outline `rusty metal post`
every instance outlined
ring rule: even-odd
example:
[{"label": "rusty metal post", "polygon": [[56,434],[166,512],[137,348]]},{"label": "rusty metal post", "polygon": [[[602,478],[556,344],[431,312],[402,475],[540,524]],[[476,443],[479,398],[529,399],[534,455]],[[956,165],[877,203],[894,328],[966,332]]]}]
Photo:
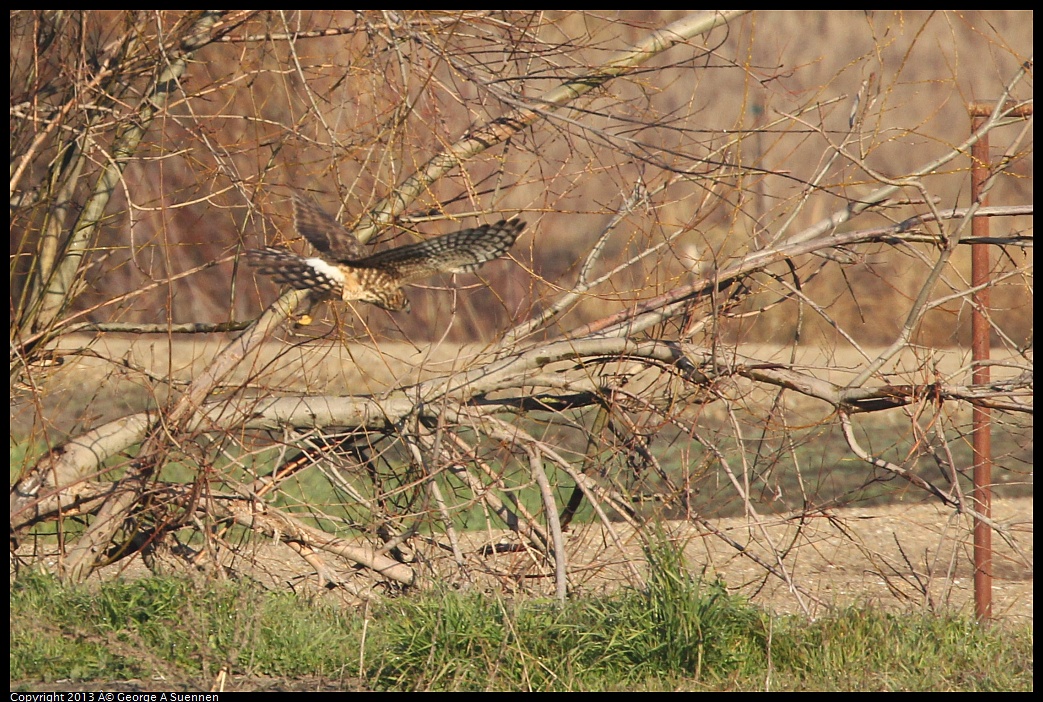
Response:
[{"label": "rusty metal post", "polygon": [[[973,293],[971,314],[972,382],[975,386],[989,385],[991,378],[990,369],[987,362],[990,357],[990,328],[986,313],[990,308],[990,263],[989,244],[975,242],[972,246],[972,262],[971,285],[979,289]],[[972,408],[973,484],[972,500],[976,511],[987,519],[991,519],[991,473],[992,465],[991,442],[991,410],[975,404]],[[976,617],[980,620],[992,619],[992,528],[980,519],[974,518],[974,589]],[[988,134],[984,134],[972,147],[971,198],[975,203],[981,198],[990,163]],[[991,112],[991,106],[975,104],[970,106],[972,118],[972,133],[977,132]],[[989,217],[974,217],[972,224],[972,237],[985,237],[990,235]]]},{"label": "rusty metal post", "polygon": [[[972,384],[987,385],[992,381],[989,366],[991,336],[987,314],[990,308],[990,288],[987,284],[991,276],[989,245],[984,243],[973,243],[971,285],[982,288],[972,295],[971,325],[972,341]],[[991,451],[991,409],[976,405],[972,407],[973,489],[972,498],[976,512],[991,521],[992,456]],[[980,519],[974,518],[974,579],[976,616],[980,620],[992,619],[992,532],[988,524]],[[988,134],[984,134],[972,147],[971,198],[974,203],[983,197],[982,191],[989,174],[990,162]],[[968,107],[972,120],[972,134],[977,132],[995,108],[995,103],[972,103]],[[975,217],[972,223],[972,237],[986,237],[990,235],[989,217]],[[1012,116],[1025,117],[1033,113],[1031,104],[1013,109]]]}]

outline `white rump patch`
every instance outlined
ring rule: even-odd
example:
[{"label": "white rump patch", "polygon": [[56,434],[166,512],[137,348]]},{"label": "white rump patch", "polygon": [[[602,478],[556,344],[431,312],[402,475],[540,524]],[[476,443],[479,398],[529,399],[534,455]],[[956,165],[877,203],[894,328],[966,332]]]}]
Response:
[{"label": "white rump patch", "polygon": [[345,276],[343,272],[336,266],[330,264],[320,258],[305,258],[304,262],[324,276],[342,286],[346,283]]}]

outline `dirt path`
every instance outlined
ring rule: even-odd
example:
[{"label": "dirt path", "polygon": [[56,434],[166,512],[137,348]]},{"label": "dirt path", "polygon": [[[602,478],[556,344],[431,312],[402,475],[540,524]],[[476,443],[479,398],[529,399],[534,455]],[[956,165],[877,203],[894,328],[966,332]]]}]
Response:
[{"label": "dirt path", "polygon": [[[672,539],[684,544],[690,570],[720,575],[729,588],[747,595],[754,603],[779,613],[825,614],[831,605],[868,604],[888,608],[974,612],[972,538],[970,522],[932,504],[897,504],[874,507],[842,509],[802,522],[771,517],[756,525],[741,517],[710,521],[707,526],[675,521],[667,526]],[[995,500],[993,518],[1008,529],[1017,551],[994,533],[993,614],[998,619],[1031,618],[1033,610],[1032,569],[1033,537],[1032,498]],[[626,525],[614,525],[616,536],[623,545],[622,553],[604,528],[593,524],[568,534],[570,587],[595,592],[634,582],[627,560],[642,561],[640,541]],[[532,569],[524,567],[525,554],[513,554],[485,564],[509,572],[532,574]],[[767,576],[766,563],[789,579]],[[741,553],[722,536],[744,546]],[[773,554],[786,553],[780,566]]]},{"label": "dirt path", "polygon": [[[749,550],[772,563],[768,540],[782,550],[789,544],[797,546],[785,562],[791,582],[806,589],[798,598],[780,578],[763,579],[764,570],[749,558],[731,553],[717,537],[694,539],[687,551],[697,564],[701,555],[729,584],[750,595],[752,600],[776,611],[822,614],[825,605],[868,603],[884,607],[945,608],[973,614],[973,540],[970,521],[932,504],[896,505],[838,510],[800,525],[793,523],[768,522],[763,531],[751,528],[744,519],[721,520],[717,527],[741,543],[755,543]],[[1032,617],[1033,606],[1032,571],[1033,537],[1032,498],[994,501],[993,518],[1008,528],[1020,553],[994,533],[993,614],[997,619]]]}]

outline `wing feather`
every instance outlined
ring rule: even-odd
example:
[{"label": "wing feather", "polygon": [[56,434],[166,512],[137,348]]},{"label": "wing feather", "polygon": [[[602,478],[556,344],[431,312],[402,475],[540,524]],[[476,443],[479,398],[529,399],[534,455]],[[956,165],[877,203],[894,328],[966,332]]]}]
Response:
[{"label": "wing feather", "polygon": [[299,234],[309,241],[318,250],[337,260],[349,260],[361,258],[365,252],[355,236],[340,225],[338,221],[310,198],[300,193],[294,193],[293,198],[295,226]]},{"label": "wing feather", "polygon": [[437,272],[461,273],[474,271],[486,262],[503,256],[513,244],[525,226],[518,218],[462,230],[417,243],[386,250],[349,263],[352,267],[378,268],[386,270],[399,277],[403,283],[418,279]]}]

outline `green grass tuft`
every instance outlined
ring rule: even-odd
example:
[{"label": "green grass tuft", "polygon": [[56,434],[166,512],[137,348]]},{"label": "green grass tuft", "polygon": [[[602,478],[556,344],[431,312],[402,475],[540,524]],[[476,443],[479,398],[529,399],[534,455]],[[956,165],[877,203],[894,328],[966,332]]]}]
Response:
[{"label": "green grass tuft", "polygon": [[51,576],[25,572],[11,583],[11,689],[61,681],[161,680],[162,688],[207,689],[223,665],[235,678],[275,680],[275,688],[304,689],[346,689],[467,691],[474,690],[1032,690],[1032,623],[989,628],[960,617],[847,609],[811,622],[802,617],[769,615],[726,591],[722,583],[694,577],[685,570],[680,551],[659,535],[645,548],[650,567],[647,587],[599,597],[577,597],[564,603],[451,591],[431,592],[389,600],[374,609],[363,636],[363,619],[355,610],[338,608],[285,593],[271,593],[246,583],[200,584],[168,577],[87,587],[66,587]]}]

